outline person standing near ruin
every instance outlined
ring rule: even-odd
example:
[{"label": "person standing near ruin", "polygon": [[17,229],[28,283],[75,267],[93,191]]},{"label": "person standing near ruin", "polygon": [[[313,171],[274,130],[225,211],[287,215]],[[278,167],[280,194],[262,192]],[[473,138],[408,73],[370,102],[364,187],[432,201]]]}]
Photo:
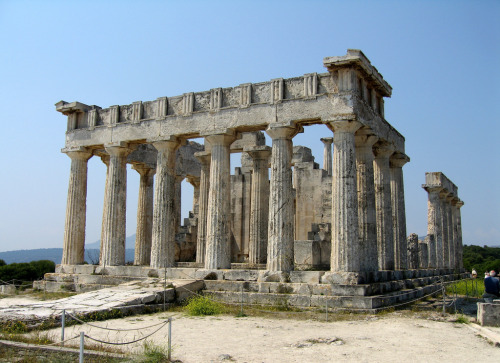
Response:
[{"label": "person standing near ruin", "polygon": [[[486,293],[482,296],[486,298],[496,297],[500,297],[500,281],[495,277],[496,275],[496,271],[492,270],[489,274],[489,276],[484,279],[485,292]],[[491,296],[485,296],[487,295],[493,295]]]}]

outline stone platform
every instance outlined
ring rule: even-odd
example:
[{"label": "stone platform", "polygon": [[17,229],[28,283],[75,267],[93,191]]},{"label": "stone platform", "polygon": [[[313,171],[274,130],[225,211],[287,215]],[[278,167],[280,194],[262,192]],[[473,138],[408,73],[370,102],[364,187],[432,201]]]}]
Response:
[{"label": "stone platform", "polygon": [[[162,281],[166,277],[168,285],[172,281],[197,281],[204,290],[218,300],[229,303],[239,303],[265,305],[286,305],[303,308],[326,307],[373,312],[386,307],[416,299],[441,289],[441,281],[449,281],[464,277],[461,273],[440,269],[409,270],[399,271],[381,271],[367,275],[344,273],[335,274],[329,271],[292,271],[288,273],[274,273],[258,269],[264,266],[253,266],[254,269],[232,269],[210,270],[193,267],[181,267],[161,269],[137,266],[115,266],[103,267],[92,265],[58,265],[55,273],[45,274],[45,280],[36,283],[34,287],[48,291],[59,291],[63,290],[82,292],[107,288],[120,284],[146,284],[152,281]],[[250,267],[238,264],[238,266]]]}]

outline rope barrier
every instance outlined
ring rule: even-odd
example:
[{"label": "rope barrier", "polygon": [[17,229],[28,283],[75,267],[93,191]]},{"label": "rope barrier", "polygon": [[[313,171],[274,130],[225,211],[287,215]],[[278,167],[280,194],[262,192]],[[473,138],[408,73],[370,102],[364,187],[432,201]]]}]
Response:
[{"label": "rope barrier", "polygon": [[143,330],[158,326],[164,324],[166,323],[164,322],[159,323],[146,327],[137,328],[129,329],[123,329],[111,328],[103,327],[93,324],[84,321],[76,317],[70,313],[66,312],[67,315],[78,322],[82,324],[85,324],[92,327],[106,330],[115,331],[134,331]]},{"label": "rope barrier", "polygon": [[169,320],[161,324],[163,325],[158,328],[158,329],[151,333],[150,334],[138,339],[128,342],[122,343],[108,342],[97,339],[87,335],[87,334],[84,335],[85,337],[97,342],[105,344],[116,345],[126,345],[138,342],[139,341],[143,340],[151,336],[156,333],[166,325],[170,322],[170,318]]}]

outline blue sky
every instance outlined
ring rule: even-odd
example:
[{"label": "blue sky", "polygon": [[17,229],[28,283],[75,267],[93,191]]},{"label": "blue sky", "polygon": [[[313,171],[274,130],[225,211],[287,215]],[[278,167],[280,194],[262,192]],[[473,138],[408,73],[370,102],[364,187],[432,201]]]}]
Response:
[{"label": "blue sky", "polygon": [[[459,197],[466,202],[462,212],[464,243],[500,245],[499,151],[498,144],[500,105],[500,1],[113,1],[0,1],[0,100],[2,135],[0,146],[0,251],[62,246],[70,159],[59,151],[64,145],[66,119],[53,107],[60,99],[105,107],[191,92],[326,71],[322,65],[323,57],[345,55],[347,47],[361,49],[393,88],[393,96],[385,101],[386,120],[406,137],[406,150],[412,161],[404,167],[408,233],[426,234],[428,196],[421,188],[426,171],[443,171],[459,188]],[[105,169],[99,158],[89,160],[87,219],[87,243],[100,239]],[[330,132],[324,126],[308,127],[293,143],[311,147],[318,163],[322,163],[322,144],[317,140]],[[128,170],[127,235],[135,233],[138,173]],[[184,215],[192,202],[184,198]],[[191,193],[190,186],[185,186],[184,195]]]}]

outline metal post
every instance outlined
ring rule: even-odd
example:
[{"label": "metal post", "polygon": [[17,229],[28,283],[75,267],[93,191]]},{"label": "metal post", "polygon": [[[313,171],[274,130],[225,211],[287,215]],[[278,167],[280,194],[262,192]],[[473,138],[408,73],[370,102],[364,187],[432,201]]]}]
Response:
[{"label": "metal post", "polygon": [[172,325],[172,318],[169,318],[168,327],[168,360],[171,361],[171,343]]},{"label": "metal post", "polygon": [[325,308],[326,322],[328,322],[328,299],[325,299]]},{"label": "metal post", "polygon": [[243,282],[241,285],[241,289],[240,306],[240,315],[243,316]]},{"label": "metal post", "polygon": [[84,332],[80,332],[80,350],[79,359],[79,363],[83,363],[84,361]]},{"label": "metal post", "polygon": [[163,305],[163,310],[165,313],[166,307],[166,281],[167,273],[167,269],[165,266],[164,271],[164,282]]},{"label": "metal post", "polygon": [[61,334],[61,339],[62,345],[64,345],[65,329],[65,309],[62,310],[61,321],[61,325],[62,329]]},{"label": "metal post", "polygon": [[468,279],[465,279],[465,283],[466,295],[466,300],[468,300]]},{"label": "metal post", "polygon": [[444,317],[445,313],[445,289],[443,281],[442,284],[442,288],[443,304],[443,310],[442,314]]}]

